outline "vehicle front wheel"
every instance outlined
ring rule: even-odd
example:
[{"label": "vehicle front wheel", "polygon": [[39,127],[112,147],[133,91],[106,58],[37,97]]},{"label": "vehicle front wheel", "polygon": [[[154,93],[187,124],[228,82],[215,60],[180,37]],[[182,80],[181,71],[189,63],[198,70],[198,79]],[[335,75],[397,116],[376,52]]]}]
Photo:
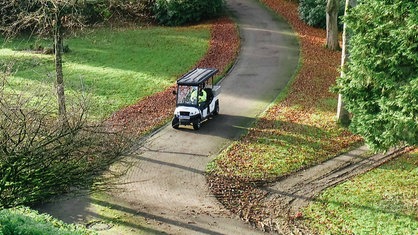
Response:
[{"label": "vehicle front wheel", "polygon": [[193,129],[196,130],[200,129],[201,125],[201,119],[199,118],[197,118],[195,122],[193,124]]},{"label": "vehicle front wheel", "polygon": [[178,129],[179,127],[179,119],[176,117],[175,116],[172,120],[172,126],[174,129]]}]

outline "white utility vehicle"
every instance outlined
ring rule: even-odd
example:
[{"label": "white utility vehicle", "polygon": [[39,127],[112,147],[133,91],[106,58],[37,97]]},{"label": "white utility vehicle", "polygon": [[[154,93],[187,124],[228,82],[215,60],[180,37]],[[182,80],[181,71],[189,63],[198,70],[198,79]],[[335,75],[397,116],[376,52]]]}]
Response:
[{"label": "white utility vehicle", "polygon": [[[210,117],[219,114],[219,103],[218,96],[220,92],[220,86],[213,84],[214,75],[219,71],[213,68],[195,68],[177,80],[177,91],[173,92],[177,95],[176,102],[176,107],[172,123],[172,128],[178,129],[180,125],[192,125],[195,130],[197,130],[201,127],[201,123]],[[205,97],[204,101],[201,100]]]}]

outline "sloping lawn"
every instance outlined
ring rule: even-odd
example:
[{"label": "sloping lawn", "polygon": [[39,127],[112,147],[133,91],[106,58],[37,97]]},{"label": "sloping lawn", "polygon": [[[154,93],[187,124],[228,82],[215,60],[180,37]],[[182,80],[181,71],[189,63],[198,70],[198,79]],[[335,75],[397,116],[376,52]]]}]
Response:
[{"label": "sloping lawn", "polygon": [[[88,96],[92,115],[96,117],[106,117],[118,110],[156,92],[161,91],[173,84],[176,78],[189,70],[207,51],[210,38],[210,25],[201,25],[195,27],[173,28],[160,27],[138,28],[118,28],[114,29],[104,28],[85,31],[64,41],[64,45],[69,45],[70,52],[64,54],[63,61],[64,75],[66,94],[71,98],[83,94]],[[31,95],[46,92],[51,94],[54,89],[54,77],[53,56],[34,53],[27,49],[42,47],[51,47],[53,43],[43,40],[16,39],[10,42],[4,43],[0,49],[0,60],[7,64],[12,62],[16,71],[9,83],[17,90]]]},{"label": "sloping lawn", "polygon": [[324,161],[352,148],[359,139],[352,135],[345,129],[336,125],[333,117],[334,113],[332,108],[336,103],[324,99],[324,110],[318,107],[314,107],[309,110],[296,104],[289,106],[279,103],[269,109],[263,117],[259,119],[254,127],[250,129],[248,134],[240,140],[233,143],[228,149],[224,151],[210,164],[209,169],[211,174],[221,175],[234,178],[239,177],[255,181],[263,180],[270,181]]},{"label": "sloping lawn", "polygon": [[404,235],[408,234],[413,235],[418,234],[418,149],[413,152],[402,156],[397,159],[367,173],[323,192],[317,199],[315,203],[310,205],[305,211],[305,215],[311,227],[315,229],[317,234],[394,234]]},{"label": "sloping lawn", "polygon": [[[224,187],[226,201],[237,202],[229,198],[241,192],[229,192],[228,185],[223,185],[222,179],[237,179],[245,182],[254,181],[258,184],[266,183],[331,158],[362,143],[361,137],[351,134],[347,129],[336,124],[335,119],[337,103],[337,95],[329,91],[339,73],[341,53],[325,50],[325,31],[309,27],[298,19],[296,3],[284,0],[260,0],[286,19],[299,34],[301,49],[301,62],[300,69],[287,91],[280,96],[245,135],[220,154],[208,167],[209,174],[215,179],[211,184],[216,184],[218,179],[220,187]],[[318,198],[317,202],[304,211],[302,217],[313,230],[311,234],[418,234],[418,151],[392,161],[366,174],[326,191]],[[244,205],[251,205],[252,201],[239,202]],[[248,196],[257,200],[257,195]]]},{"label": "sloping lawn", "polygon": [[324,47],[326,31],[309,27],[298,19],[296,4],[288,1],[266,1],[264,3],[286,18],[300,37],[301,54],[300,69],[288,88],[264,114],[242,139],[234,143],[211,163],[208,169],[210,174],[234,178],[239,177],[256,181],[264,180],[269,181],[290,174],[299,170],[322,162],[350,149],[359,144],[361,139],[336,123],[335,119],[337,104],[337,95],[329,91],[330,86],[334,85],[336,77],[339,76],[338,67],[340,63],[341,53],[328,50]]}]

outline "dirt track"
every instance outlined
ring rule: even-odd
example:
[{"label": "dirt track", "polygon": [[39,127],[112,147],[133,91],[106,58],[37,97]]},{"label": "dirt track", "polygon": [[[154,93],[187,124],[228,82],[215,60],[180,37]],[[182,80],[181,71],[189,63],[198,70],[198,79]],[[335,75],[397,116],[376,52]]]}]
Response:
[{"label": "dirt track", "polygon": [[273,231],[282,234],[310,234],[309,230],[304,227],[300,222],[303,217],[301,209],[309,204],[310,202],[315,201],[315,197],[323,190],[345,181],[355,176],[366,172],[398,156],[409,149],[403,149],[392,150],[384,154],[379,154],[371,155],[366,146],[363,146],[347,153],[343,154],[323,163],[291,175],[279,181],[267,186],[248,188],[249,192],[254,195],[261,195],[255,201],[244,203],[244,205],[251,205],[241,209],[240,214],[242,218],[261,230],[270,232]]}]

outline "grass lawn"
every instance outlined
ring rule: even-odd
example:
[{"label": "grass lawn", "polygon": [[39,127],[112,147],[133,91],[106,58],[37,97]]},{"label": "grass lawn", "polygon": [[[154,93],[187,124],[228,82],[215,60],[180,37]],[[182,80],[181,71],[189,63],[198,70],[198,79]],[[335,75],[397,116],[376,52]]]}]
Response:
[{"label": "grass lawn", "polygon": [[306,209],[304,214],[312,228],[316,229],[315,233],[322,234],[385,234],[414,235],[418,233],[418,150],[405,155],[365,174],[325,191],[319,196],[314,204],[312,204]]},{"label": "grass lawn", "polygon": [[353,144],[357,140],[346,129],[339,126],[335,123],[333,110],[336,105],[336,100],[330,100],[326,99],[320,101],[317,107],[307,108],[296,104],[287,106],[279,102],[272,106],[257,122],[254,127],[249,130],[249,133],[240,140],[235,142],[226,150],[221,153],[209,166],[209,170],[212,174],[248,178],[256,181],[261,180],[265,180],[270,181],[307,167],[317,164],[352,148]]},{"label": "grass lawn", "polygon": [[97,233],[88,230],[79,225],[73,224],[66,224],[63,222],[52,217],[52,216],[45,214],[40,214],[36,211],[30,209],[26,207],[16,207],[18,208],[4,209],[0,210],[0,234],[30,234],[35,235],[39,234],[46,235],[92,235]]},{"label": "grass lawn", "polygon": [[[106,28],[88,30],[65,40],[64,44],[69,46],[71,52],[64,54],[63,61],[64,76],[66,93],[69,98],[87,94],[93,117],[106,117],[118,110],[156,92],[161,91],[173,84],[178,77],[186,72],[201,59],[208,49],[210,37],[210,25],[202,25],[193,27],[169,28],[165,27],[131,28],[110,29]],[[0,49],[0,60],[6,64],[12,62],[16,71],[9,81],[11,86],[16,90],[30,95],[38,95],[42,91],[52,95],[54,90],[54,77],[53,56],[31,53],[24,51],[31,47],[46,46],[53,44],[43,40],[16,39],[10,42],[3,43]]]},{"label": "grass lawn", "polygon": [[[298,19],[296,3],[284,0],[260,0],[265,4],[287,19],[299,36],[301,48],[301,60],[300,69],[288,89],[258,120],[245,136],[235,142],[212,161],[208,167],[208,173],[219,178],[242,179],[246,181],[269,182],[327,160],[362,143],[362,139],[336,123],[337,94],[331,93],[329,89],[335,84],[335,80],[339,75],[341,52],[328,51],[324,46],[326,35],[324,30],[309,27]],[[309,224],[317,233],[332,234],[418,234],[418,190],[417,186],[418,152],[393,161],[365,175],[325,192],[304,214],[308,219]],[[251,205],[252,202],[242,202],[243,205]]]},{"label": "grass lawn", "polygon": [[[292,25],[299,36],[301,48],[301,57],[299,70],[287,88],[256,122],[246,135],[223,152],[207,167],[210,174],[234,178],[240,177],[256,181],[264,180],[268,182],[325,161],[351,149],[361,143],[361,138],[352,134],[345,128],[337,124],[335,119],[337,106],[337,95],[330,92],[329,88],[335,84],[335,80],[339,75],[338,68],[342,53],[328,50],[324,47],[326,31],[306,26],[297,17]],[[291,12],[297,9],[296,4],[285,1],[280,1],[280,7],[288,5],[288,9],[283,12]]]}]

